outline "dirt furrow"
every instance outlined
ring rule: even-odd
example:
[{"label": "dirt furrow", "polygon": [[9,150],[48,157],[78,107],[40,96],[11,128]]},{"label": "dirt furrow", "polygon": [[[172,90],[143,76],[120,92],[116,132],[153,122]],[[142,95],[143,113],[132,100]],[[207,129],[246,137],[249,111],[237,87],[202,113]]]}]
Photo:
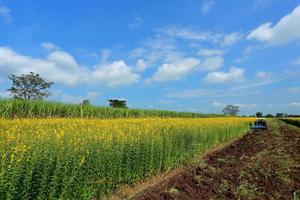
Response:
[{"label": "dirt furrow", "polygon": [[148,188],[137,195],[133,198],[139,200],[178,199],[182,200],[189,199],[291,199],[295,197],[300,197],[300,129],[290,126],[278,121],[272,121],[270,130],[264,131],[255,131],[247,134],[239,140],[223,148],[208,155],[195,166],[189,170],[183,171],[152,187]]}]

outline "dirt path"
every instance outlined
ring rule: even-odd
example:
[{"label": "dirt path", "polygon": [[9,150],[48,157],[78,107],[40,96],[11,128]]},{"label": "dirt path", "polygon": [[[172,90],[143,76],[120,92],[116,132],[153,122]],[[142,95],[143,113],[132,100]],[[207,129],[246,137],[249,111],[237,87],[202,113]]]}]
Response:
[{"label": "dirt path", "polygon": [[286,124],[279,121],[272,121],[271,128],[267,131],[257,131],[247,134],[239,140],[224,148],[207,155],[203,160],[198,162],[196,166],[180,172],[152,187],[148,188],[136,195],[133,199],[140,200],[177,199],[183,200],[200,199],[295,199],[300,198],[300,129]]}]

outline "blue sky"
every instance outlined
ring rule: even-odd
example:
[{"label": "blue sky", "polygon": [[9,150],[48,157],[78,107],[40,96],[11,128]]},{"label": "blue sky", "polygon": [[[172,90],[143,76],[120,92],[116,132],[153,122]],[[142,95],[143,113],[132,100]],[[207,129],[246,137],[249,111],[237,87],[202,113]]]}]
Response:
[{"label": "blue sky", "polygon": [[210,113],[220,113],[226,104],[239,104],[242,114],[253,114],[257,111],[268,113],[286,112],[293,114],[300,114],[300,4],[298,0],[235,0],[231,1],[213,0],[186,0],[142,1],[138,0],[116,1],[81,0],[65,1],[54,0],[34,1],[16,1],[0,0],[0,97],[8,97],[6,90],[10,85],[7,76],[12,73],[20,74],[32,71],[39,73],[48,80],[55,82],[50,100],[77,103],[87,98],[95,105],[107,105],[106,99],[113,97],[127,99],[129,107],[151,109],[163,109]]}]

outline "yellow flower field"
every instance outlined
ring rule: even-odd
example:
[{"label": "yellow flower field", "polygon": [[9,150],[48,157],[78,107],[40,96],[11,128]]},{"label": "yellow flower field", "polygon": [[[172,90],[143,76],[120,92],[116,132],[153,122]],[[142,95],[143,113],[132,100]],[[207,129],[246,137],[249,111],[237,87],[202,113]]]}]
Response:
[{"label": "yellow flower field", "polygon": [[0,199],[85,199],[98,198],[114,189],[121,184],[133,184],[146,177],[171,168],[196,155],[218,145],[240,136],[248,129],[249,122],[253,121],[253,118],[164,118],[118,119],[99,120],[95,119],[72,119],[52,118],[50,119],[0,119],[0,151],[1,155],[0,172]]}]

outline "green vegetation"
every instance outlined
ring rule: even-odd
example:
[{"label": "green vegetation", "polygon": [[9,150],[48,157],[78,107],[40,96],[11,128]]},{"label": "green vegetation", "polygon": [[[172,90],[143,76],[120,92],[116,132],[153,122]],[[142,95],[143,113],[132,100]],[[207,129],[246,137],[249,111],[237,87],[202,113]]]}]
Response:
[{"label": "green vegetation", "polygon": [[300,127],[300,118],[292,118],[288,119],[289,118],[285,119],[280,119],[283,121],[289,124]]},{"label": "green vegetation", "polygon": [[44,101],[33,101],[13,99],[0,99],[0,117],[5,118],[40,118],[57,117],[62,118],[100,118],[104,119],[109,118],[132,118],[155,117],[163,117],[161,118],[170,117],[195,118],[202,117],[219,117],[224,116],[217,114],[206,114],[186,112],[178,112],[159,110],[152,110],[130,109],[116,108],[93,106],[89,105],[77,104],[69,104],[52,102]]},{"label": "green vegetation", "polygon": [[[224,143],[243,134],[248,128],[248,124],[251,118],[227,118],[184,119],[180,118],[164,119],[157,118],[135,119],[112,119],[108,120],[90,119],[63,119],[59,118],[45,119],[0,119],[0,199],[88,199],[98,199],[103,195],[111,192],[121,184],[133,184],[144,178],[172,168],[211,148]],[[173,188],[172,192],[177,192]]]}]

